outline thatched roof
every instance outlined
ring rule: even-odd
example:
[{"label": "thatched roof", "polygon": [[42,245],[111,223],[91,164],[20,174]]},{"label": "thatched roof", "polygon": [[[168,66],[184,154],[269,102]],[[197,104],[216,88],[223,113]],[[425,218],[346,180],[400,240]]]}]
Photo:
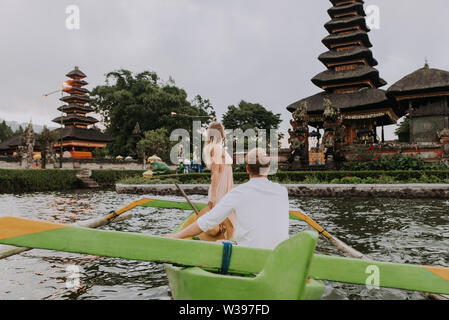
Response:
[{"label": "thatched roof", "polygon": [[87,105],[82,106],[75,104],[71,104],[67,105],[63,105],[56,109],[62,112],[66,112],[70,110],[79,110],[87,112],[91,112],[94,111],[93,108]]},{"label": "thatched roof", "polygon": [[100,121],[92,117],[85,117],[74,115],[70,115],[68,116],[58,117],[52,120],[54,122],[60,124],[61,122],[61,117],[62,119],[62,123],[71,123],[76,122],[90,124],[94,124]]},{"label": "thatched roof", "polygon": [[[345,1],[343,0],[330,0],[331,3],[335,6],[337,6],[338,3],[343,2]],[[364,1],[362,0],[356,0],[355,2],[359,3],[364,4]]]},{"label": "thatched roof", "polygon": [[354,26],[360,26],[361,29],[367,32],[371,31],[370,30],[367,26],[366,24],[365,17],[361,16],[350,16],[352,17],[348,17],[333,19],[328,22],[324,25],[326,29],[331,34],[333,30],[343,28]]},{"label": "thatched roof", "polygon": [[69,80],[65,81],[68,85],[72,86],[76,86],[80,87],[84,86],[88,84],[89,83],[83,80],[79,80],[73,79],[74,80]]},{"label": "thatched roof", "polygon": [[338,93],[322,92],[298,101],[288,106],[287,111],[294,112],[303,102],[307,102],[309,113],[321,113],[324,109],[323,103],[324,99],[329,99],[335,107],[339,108],[342,110],[347,110],[377,106],[384,106],[390,102],[386,95],[384,90],[372,88],[365,88],[355,92],[345,93]]},{"label": "thatched roof", "polygon": [[[74,139],[101,142],[109,142],[113,140],[114,139],[107,135],[96,129],[88,129],[72,127],[70,128],[63,128],[62,132],[63,140]],[[56,129],[55,131],[59,132],[60,129]]]},{"label": "thatched roof", "polygon": [[328,12],[331,18],[334,18],[336,14],[338,14],[355,11],[358,15],[362,16],[366,16],[362,3],[351,3],[353,4],[349,4],[341,6],[335,6],[329,9]]},{"label": "thatched roof", "polygon": [[327,85],[337,84],[362,80],[371,80],[376,87],[381,87],[386,84],[385,80],[379,78],[379,71],[375,68],[368,66],[364,65],[352,70],[338,71],[332,70],[328,70],[318,74],[312,80],[313,83],[319,87]]},{"label": "thatched roof", "polygon": [[[298,101],[292,104],[287,107],[288,111],[293,112],[303,103],[307,103],[308,111],[310,116],[309,125],[314,126],[320,126],[324,120],[322,116],[324,109],[324,99],[329,99],[335,107],[340,109],[347,119],[365,119],[369,118],[378,120],[378,125],[386,125],[393,124],[405,113],[395,107],[395,103],[388,99],[384,90],[372,88],[365,88],[355,92],[345,93],[336,93],[322,92]],[[388,110],[390,108],[395,111]]]},{"label": "thatched roof", "polygon": [[338,62],[359,59],[366,59],[371,66],[375,66],[378,64],[377,60],[373,56],[373,52],[368,48],[362,47],[358,47],[351,50],[336,51],[334,50],[328,51],[320,55],[318,58],[322,63],[326,65],[330,63],[334,63]]},{"label": "thatched roof", "polygon": [[76,94],[82,95],[90,93],[89,92],[89,90],[84,88],[78,87],[66,87],[62,90],[65,92],[73,95],[73,94],[77,95]]},{"label": "thatched roof", "polygon": [[394,95],[425,92],[432,92],[443,90],[449,90],[449,72],[442,70],[430,68],[426,66],[406,76],[391,86],[387,91],[389,94]]},{"label": "thatched roof", "polygon": [[68,103],[78,102],[78,101],[87,103],[88,102],[90,101],[90,97],[86,95],[68,95],[70,96],[65,96],[59,99],[62,101]]},{"label": "thatched roof", "polygon": [[[21,143],[22,145],[22,138],[24,135],[25,134],[21,134],[16,136],[15,136],[5,140],[4,141],[0,143],[0,151],[5,151],[13,149],[17,149],[17,148]],[[35,138],[35,142],[34,147],[38,149],[40,146],[40,144],[37,139],[38,135],[37,133],[34,133]]]},{"label": "thatched roof", "polygon": [[86,77],[86,75],[77,67],[75,67],[75,69],[69,72],[66,76],[73,79],[82,79]]},{"label": "thatched roof", "polygon": [[327,48],[332,50],[331,45],[350,42],[357,41],[361,41],[365,47],[369,48],[373,46],[372,45],[369,39],[368,33],[365,31],[358,30],[350,33],[344,34],[332,34],[325,37],[322,41],[322,42]]}]

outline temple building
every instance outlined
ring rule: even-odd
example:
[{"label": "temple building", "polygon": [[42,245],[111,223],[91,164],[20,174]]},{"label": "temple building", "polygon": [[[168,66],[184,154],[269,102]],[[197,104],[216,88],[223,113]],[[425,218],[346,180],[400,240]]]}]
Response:
[{"label": "temple building", "polygon": [[[321,41],[329,50],[317,58],[326,66],[327,70],[316,75],[311,81],[324,91],[296,102],[286,107],[293,114],[300,106],[307,109],[308,117],[308,125],[318,129],[324,129],[326,121],[324,113],[329,104],[338,111],[342,118],[342,145],[350,145],[364,143],[373,143],[383,141],[383,126],[395,124],[399,118],[403,116],[407,110],[406,106],[396,104],[386,96],[386,92],[380,88],[386,84],[375,67],[378,63],[370,50],[372,46],[368,35],[369,29],[366,24],[363,0],[331,0],[333,7],[328,10],[331,20],[325,24],[325,28],[330,34]],[[377,127],[382,127],[381,137],[377,137]]]},{"label": "temple building", "polygon": [[410,130],[410,143],[429,142],[438,142],[441,137],[440,133],[445,129],[449,129],[449,72],[432,68],[426,63],[424,67],[406,76],[397,82],[388,89],[387,94],[393,98],[402,109],[407,111]]},{"label": "temple building", "polygon": [[[83,80],[86,76],[77,66],[75,69],[66,75],[70,80],[64,82],[63,93],[69,94],[59,99],[66,104],[57,109],[63,114],[52,121],[63,126],[62,133],[62,152],[69,151],[72,158],[92,158],[94,150],[102,148],[106,146],[108,142],[112,141],[112,138],[105,134],[98,129],[92,126],[98,122],[98,120],[86,115],[94,110],[89,105],[90,99],[88,90],[84,88],[88,83]],[[61,144],[59,140],[54,146],[57,152],[61,153]]]}]

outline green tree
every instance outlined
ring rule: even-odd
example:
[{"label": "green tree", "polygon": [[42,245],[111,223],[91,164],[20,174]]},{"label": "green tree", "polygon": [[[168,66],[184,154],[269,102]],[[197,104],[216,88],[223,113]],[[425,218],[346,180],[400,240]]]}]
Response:
[{"label": "green tree", "polygon": [[[136,140],[133,136],[132,132],[138,121],[143,132],[164,128],[170,133],[175,129],[182,128],[192,132],[192,118],[182,115],[187,115],[195,117],[202,117],[206,123],[211,121],[208,115],[214,115],[213,108],[208,100],[204,100],[198,95],[191,103],[187,99],[187,93],[175,85],[173,79],[163,84],[156,73],[147,71],[136,74],[124,69],[106,74],[106,84],[93,89],[91,106],[100,114],[106,127],[106,133],[115,138],[108,148],[114,156],[119,155],[123,156],[134,153],[136,149]],[[178,115],[172,116],[172,111]]]},{"label": "green tree", "polygon": [[1,124],[0,122],[0,142],[10,138],[15,135],[12,129],[7,125],[5,121],[4,120]]},{"label": "green tree", "polygon": [[[275,114],[259,104],[255,103],[250,103],[242,100],[237,107],[233,105],[229,106],[227,111],[223,116],[223,126],[227,129],[240,129],[244,131],[251,129],[263,129],[267,130],[274,129],[278,129],[281,122],[281,114]],[[269,144],[270,142],[269,131],[267,131],[267,138]],[[282,139],[282,134],[279,135],[279,140]],[[245,146],[247,146],[248,141],[245,141]]]},{"label": "green tree", "polygon": [[42,168],[45,169],[48,158],[53,154],[54,143],[58,140],[58,132],[49,130],[46,126],[44,126],[42,132],[37,136],[37,140],[39,143],[41,151]]},{"label": "green tree", "polygon": [[22,126],[20,125],[18,129],[14,132],[14,136],[20,135],[24,133],[24,130]]},{"label": "green tree", "polygon": [[409,115],[406,115],[404,119],[400,124],[395,131],[395,133],[398,137],[400,142],[409,142],[410,140],[410,120]]},{"label": "green tree", "polygon": [[171,148],[174,144],[174,142],[171,142],[168,130],[164,128],[159,128],[159,129],[147,131],[145,133],[145,137],[137,143],[137,152],[140,158],[145,158],[152,155],[156,155],[160,157],[164,162],[170,162],[170,154]]}]

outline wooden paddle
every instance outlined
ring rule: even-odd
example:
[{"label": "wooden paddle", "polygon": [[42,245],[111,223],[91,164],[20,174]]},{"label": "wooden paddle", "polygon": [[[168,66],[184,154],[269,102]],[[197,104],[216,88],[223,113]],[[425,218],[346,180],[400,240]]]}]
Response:
[{"label": "wooden paddle", "polygon": [[175,185],[182,195],[186,200],[192,208],[196,214],[197,215],[199,215],[199,212],[195,206],[190,200],[185,193],[176,182]]},{"label": "wooden paddle", "polygon": [[321,226],[315,221],[307,215],[299,211],[290,211],[290,214],[309,224],[313,228],[327,239],[336,247],[341,251],[349,255],[354,258],[370,260],[372,259],[362,253],[351,247],[339,239],[335,237],[330,234]]}]

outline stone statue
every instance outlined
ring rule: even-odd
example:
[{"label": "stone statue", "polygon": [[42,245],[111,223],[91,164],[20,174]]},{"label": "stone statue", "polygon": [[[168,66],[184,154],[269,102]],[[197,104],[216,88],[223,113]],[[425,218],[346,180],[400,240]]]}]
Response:
[{"label": "stone statue", "polygon": [[20,145],[18,147],[18,154],[21,159],[21,164],[23,160],[24,161],[25,161],[26,168],[28,169],[32,168],[33,162],[33,154],[35,142],[35,136],[31,120],[22,136]]},{"label": "stone statue", "polygon": [[343,141],[345,127],[343,124],[343,116],[338,108],[335,107],[330,100],[325,98],[323,101],[324,110],[323,114],[324,118],[324,127],[323,144],[325,148],[326,167],[329,169],[336,169],[339,167],[339,163],[344,159],[341,149]]},{"label": "stone statue", "polygon": [[438,132],[438,138],[439,138],[442,145],[443,153],[442,157],[446,159],[449,158],[449,130],[448,128],[444,128],[444,129]]},{"label": "stone statue", "polygon": [[292,126],[293,130],[289,129],[288,132],[290,136],[289,140],[290,146],[291,154],[288,160],[289,165],[291,169],[299,169],[307,165],[308,133],[308,119],[309,121],[307,104],[304,100],[292,114],[293,118],[290,122]]}]

